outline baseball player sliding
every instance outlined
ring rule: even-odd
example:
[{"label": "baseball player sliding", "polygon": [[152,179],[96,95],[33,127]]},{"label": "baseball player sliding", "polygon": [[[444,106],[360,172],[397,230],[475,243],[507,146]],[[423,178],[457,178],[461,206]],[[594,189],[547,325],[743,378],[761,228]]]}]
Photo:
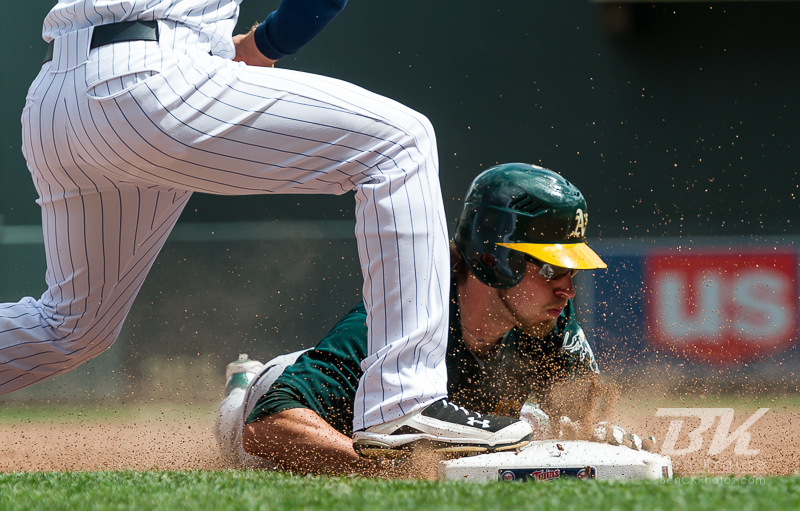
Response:
[{"label": "baseball player sliding", "polygon": [[[71,369],[104,351],[114,342],[147,273],[193,191],[229,195],[290,193],[341,194],[355,189],[357,243],[362,268],[367,344],[353,407],[353,427],[365,442],[400,441],[393,434],[403,423],[445,399],[449,277],[448,238],[438,177],[438,162],[433,128],[425,117],[393,101],[338,80],[272,67],[282,56],[296,52],[330,22],[345,5],[345,0],[285,0],[260,24],[246,34],[232,37],[240,0],[59,0],[44,20],[43,37],[50,44],[40,72],[30,86],[22,116],[23,151],[39,197],[47,262],[45,294],[0,305],[0,394],[9,393]],[[517,445],[531,436],[531,428],[520,421],[507,421],[486,443]],[[441,442],[460,444],[459,424],[443,418],[436,433]]]},{"label": "baseball player sliding", "polygon": [[[590,390],[580,379],[593,380],[599,371],[592,351],[578,322],[572,300],[576,293],[572,279],[579,270],[605,268],[603,261],[585,244],[586,204],[578,188],[556,173],[530,165],[517,163],[496,166],[478,175],[467,193],[451,249],[453,281],[450,291],[450,324],[446,359],[450,400],[405,421],[402,428],[380,439],[357,435],[353,446],[349,417],[357,399],[356,388],[362,373],[359,362],[367,352],[367,316],[361,304],[349,312],[315,348],[278,357],[266,364],[243,358],[227,367],[226,396],[218,408],[216,431],[223,456],[240,466],[276,466],[296,472],[361,473],[374,474],[379,465],[358,456],[357,452],[377,456],[398,456],[393,437],[407,449],[421,445],[442,451],[479,451],[498,425],[510,421],[492,414],[525,418],[533,426],[534,438],[550,437],[561,422],[549,420],[569,412],[573,419],[587,418],[592,412],[586,393],[574,393],[568,407],[551,393],[560,382]],[[436,422],[448,414],[457,418],[465,446],[455,446],[438,440]]]}]

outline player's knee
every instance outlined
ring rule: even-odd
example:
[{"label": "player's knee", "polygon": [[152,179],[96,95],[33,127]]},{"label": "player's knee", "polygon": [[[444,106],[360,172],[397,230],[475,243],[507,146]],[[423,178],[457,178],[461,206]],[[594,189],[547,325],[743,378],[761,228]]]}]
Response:
[{"label": "player's knee", "polygon": [[43,344],[49,344],[49,349],[60,354],[74,362],[84,361],[93,358],[111,347],[118,337],[121,330],[121,325],[111,325],[96,321],[72,321],[68,319],[52,326],[50,333],[51,342]]},{"label": "player's knee", "polygon": [[402,105],[401,109],[393,120],[393,128],[399,132],[389,137],[399,143],[399,146],[407,150],[413,147],[417,147],[419,151],[427,156],[435,153],[436,140],[434,127],[430,120],[422,113]]},{"label": "player's knee", "polygon": [[415,111],[415,120],[418,126],[415,132],[418,145],[426,145],[425,150],[435,150],[436,142],[435,130],[432,123],[424,114]]}]

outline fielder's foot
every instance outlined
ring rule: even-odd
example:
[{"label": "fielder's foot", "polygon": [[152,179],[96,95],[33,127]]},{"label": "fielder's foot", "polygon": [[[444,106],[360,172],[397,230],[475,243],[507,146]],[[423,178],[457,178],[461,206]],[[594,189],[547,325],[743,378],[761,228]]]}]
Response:
[{"label": "fielder's foot", "polygon": [[263,367],[263,363],[256,360],[250,360],[247,354],[240,354],[237,360],[228,364],[226,370],[225,396],[229,395],[233,389],[237,388],[246,389],[259,373]]},{"label": "fielder's foot", "polygon": [[416,447],[438,452],[466,454],[512,450],[527,444],[530,440],[533,432],[531,426],[526,422],[511,418],[493,415],[482,415],[465,409],[442,399],[419,411],[389,422],[377,425],[354,433],[353,442],[355,451],[365,457],[397,457],[409,455]]}]

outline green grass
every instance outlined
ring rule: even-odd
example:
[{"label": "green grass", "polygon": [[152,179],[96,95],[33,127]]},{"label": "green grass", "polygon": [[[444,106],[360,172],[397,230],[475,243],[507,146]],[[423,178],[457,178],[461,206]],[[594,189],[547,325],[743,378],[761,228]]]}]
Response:
[{"label": "green grass", "polygon": [[800,509],[800,477],[750,478],[715,478],[677,479],[670,482],[650,481],[615,482],[566,480],[543,483],[450,483],[404,480],[387,481],[358,478],[300,477],[277,473],[245,471],[127,472],[26,473],[0,474],[0,509],[5,511],[24,510],[58,511],[63,510],[236,510],[249,511],[264,510],[299,511],[304,510],[455,511],[592,509],[597,510],[708,510],[735,509],[739,511],[765,509],[782,511]]}]

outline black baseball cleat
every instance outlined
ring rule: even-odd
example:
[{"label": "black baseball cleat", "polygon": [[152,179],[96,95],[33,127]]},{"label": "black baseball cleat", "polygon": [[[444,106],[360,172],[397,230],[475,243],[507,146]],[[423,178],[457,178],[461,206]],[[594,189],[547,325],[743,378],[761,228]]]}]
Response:
[{"label": "black baseball cleat", "polygon": [[414,449],[424,449],[438,452],[467,454],[513,450],[525,445],[531,440],[533,432],[531,427],[527,422],[512,418],[473,412],[442,399],[421,410],[386,423],[373,426],[354,433],[353,442],[354,450],[361,455],[367,457],[397,457],[409,455]]}]

